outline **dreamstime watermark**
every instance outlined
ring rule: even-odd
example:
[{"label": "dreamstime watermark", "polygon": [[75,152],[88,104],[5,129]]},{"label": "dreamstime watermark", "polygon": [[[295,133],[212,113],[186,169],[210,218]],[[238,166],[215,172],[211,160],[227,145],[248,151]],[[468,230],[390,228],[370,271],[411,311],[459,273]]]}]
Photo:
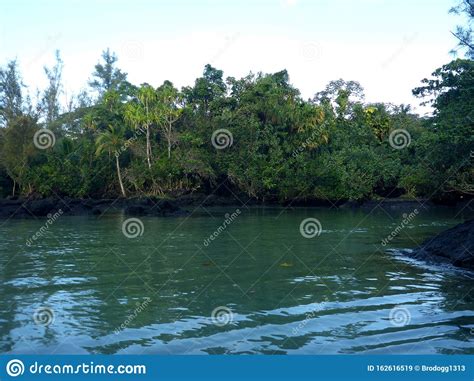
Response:
[{"label": "dreamstime watermark", "polygon": [[411,320],[411,314],[408,309],[404,307],[396,306],[390,310],[389,317],[389,319],[392,325],[397,327],[401,327],[405,326],[409,324]]},{"label": "dreamstime watermark", "polygon": [[229,147],[232,146],[233,142],[233,136],[231,132],[229,130],[225,129],[219,129],[214,131],[211,137],[211,142],[214,147],[215,148],[221,150]]},{"label": "dreamstime watermark", "polygon": [[32,66],[42,60],[43,57],[51,51],[51,49],[58,45],[58,41],[61,39],[62,35],[61,33],[55,33],[54,35],[50,35],[46,37],[43,44],[33,57],[33,58],[28,61],[25,65],[25,68],[29,69]]},{"label": "dreamstime watermark", "polygon": [[226,230],[229,225],[241,214],[241,210],[240,209],[236,209],[232,214],[226,213],[225,216],[225,220],[208,238],[204,239],[203,244],[206,247],[219,236],[222,232]]},{"label": "dreamstime watermark", "polygon": [[240,33],[236,33],[228,37],[227,35],[225,38],[225,43],[216,53],[209,62],[214,62],[216,61],[223,56],[228,49],[237,41],[240,35]]},{"label": "dreamstime watermark", "polygon": [[144,57],[144,43],[138,40],[128,40],[123,42],[121,46],[123,54],[123,58],[128,61],[133,62],[143,61]]},{"label": "dreamstime watermark", "polygon": [[55,134],[50,130],[45,128],[41,128],[34,134],[33,141],[35,147],[42,150],[50,148],[54,146],[56,141]]},{"label": "dreamstime watermark", "polygon": [[117,365],[111,364],[107,365],[103,364],[97,364],[92,361],[90,363],[68,364],[62,364],[42,363],[42,361],[36,361],[25,369],[25,364],[20,359],[11,359],[6,365],[6,373],[11,377],[17,377],[23,375],[26,370],[29,374],[36,375],[82,375],[107,375],[112,374],[117,375],[126,375],[145,374],[147,373],[147,369],[146,365],[140,364],[123,364]]},{"label": "dreamstime watermark", "polygon": [[417,36],[417,33],[415,33],[410,36],[405,36],[403,39],[401,44],[397,50],[385,60],[381,63],[381,67],[384,69],[388,67],[408,46],[414,41]]},{"label": "dreamstime watermark", "polygon": [[311,319],[313,319],[319,311],[321,311],[326,303],[322,302],[323,303],[318,304],[316,308],[310,312],[306,314],[304,320],[300,322],[299,322],[298,326],[292,329],[292,331],[293,335],[297,335],[299,331],[305,327]]},{"label": "dreamstime watermark", "polygon": [[34,241],[36,241],[44,235],[48,230],[51,225],[63,214],[63,210],[59,209],[58,211],[53,214],[51,214],[51,213],[47,215],[48,220],[46,222],[35,234],[28,239],[27,238],[26,245],[30,248]]},{"label": "dreamstime watermark", "polygon": [[311,63],[320,59],[322,55],[322,49],[320,44],[316,42],[312,41],[311,42],[307,42],[302,44],[300,48],[300,52],[303,58]]},{"label": "dreamstime watermark", "polygon": [[35,310],[35,311],[33,315],[33,321],[34,321],[36,325],[47,326],[53,324],[55,319],[55,315],[54,310],[48,307],[40,307]]},{"label": "dreamstime watermark", "polygon": [[384,247],[397,236],[398,236],[401,231],[407,226],[410,224],[410,223],[419,213],[418,209],[414,209],[412,213],[406,214],[408,213],[403,213],[403,219],[401,223],[394,229],[392,230],[388,236],[381,241],[382,246],[384,246]]},{"label": "dreamstime watermark", "polygon": [[296,159],[306,148],[312,144],[314,144],[317,139],[321,136],[321,131],[317,130],[314,130],[311,134],[298,148],[294,149],[291,156]]},{"label": "dreamstime watermark", "polygon": [[318,219],[314,218],[305,218],[300,224],[300,228],[299,226],[300,234],[305,238],[309,238],[307,239],[313,238],[320,235],[322,231],[322,227],[321,223]]},{"label": "dreamstime watermark", "polygon": [[212,323],[220,327],[227,325],[233,321],[233,314],[231,309],[225,306],[218,306],[212,311],[211,316]]},{"label": "dreamstime watermark", "polygon": [[126,140],[124,144],[121,147],[115,151],[114,156],[118,157],[124,152],[132,145],[136,142],[139,137],[146,132],[146,128],[141,127],[137,129],[136,129],[132,137]]},{"label": "dreamstime watermark", "polygon": [[22,361],[17,359],[11,359],[6,365],[6,370],[7,374],[11,377],[16,377],[24,374],[25,368],[25,367]]},{"label": "dreamstime watermark", "polygon": [[130,218],[125,220],[122,224],[122,232],[126,238],[136,238],[143,235],[144,231],[144,225],[142,221],[140,219],[136,218]]},{"label": "dreamstime watermark", "polygon": [[146,309],[152,300],[151,298],[147,297],[146,297],[144,301],[140,303],[138,302],[136,303],[136,307],[133,312],[129,315],[127,317],[123,323],[117,328],[115,329],[114,334],[118,334],[129,326],[131,322],[135,320],[140,313]]},{"label": "dreamstime watermark", "polygon": [[409,146],[411,142],[411,136],[409,132],[407,130],[403,129],[395,129],[390,133],[389,138],[389,143],[392,148],[400,150]]}]

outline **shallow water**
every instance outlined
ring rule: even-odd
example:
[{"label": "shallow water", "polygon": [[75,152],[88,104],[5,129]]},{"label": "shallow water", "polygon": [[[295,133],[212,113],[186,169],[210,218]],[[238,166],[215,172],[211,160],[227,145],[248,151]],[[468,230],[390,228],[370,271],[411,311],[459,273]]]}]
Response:
[{"label": "shallow water", "polygon": [[[467,216],[445,208],[422,210],[385,248],[381,243],[403,220],[402,212],[340,210],[317,208],[294,209],[241,207],[239,215],[234,209],[201,209],[188,217],[172,218],[140,217],[143,235],[128,239],[122,231],[125,215],[109,215],[101,217],[60,217],[46,228],[30,246],[24,244],[45,224],[46,220],[0,220],[0,351],[18,353],[220,354],[225,353],[305,354],[352,353],[474,353],[474,311],[473,274],[446,267],[432,266],[386,251],[390,248],[414,248],[426,238],[463,221]],[[305,218],[318,218],[322,228],[319,236],[303,238],[299,226]],[[224,225],[225,214],[234,212],[234,216]],[[208,239],[215,232],[215,240]]]}]

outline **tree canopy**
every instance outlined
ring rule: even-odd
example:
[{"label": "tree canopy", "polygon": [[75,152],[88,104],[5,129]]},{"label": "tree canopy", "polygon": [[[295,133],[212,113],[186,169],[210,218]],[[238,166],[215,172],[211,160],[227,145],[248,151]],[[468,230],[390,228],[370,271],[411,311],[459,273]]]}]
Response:
[{"label": "tree canopy", "polygon": [[331,81],[310,100],[305,100],[291,83],[289,73],[285,70],[270,74],[249,74],[242,78],[224,77],[224,72],[207,64],[194,85],[178,89],[168,80],[156,88],[149,84],[133,85],[127,81],[127,74],[118,68],[118,57],[108,49],[102,53],[102,61],[96,65],[89,85],[96,98],[82,94],[67,106],[60,104],[62,61],[58,51],[55,66],[44,70],[49,83],[36,106],[24,94],[24,87],[16,61],[10,61],[0,72],[0,191],[2,195],[91,197],[138,196],[177,196],[193,192],[244,193],[262,201],[321,200],[332,203],[403,195],[447,200],[473,196],[472,158],[474,113],[474,65],[471,59],[457,59],[434,71],[413,93],[434,107],[433,117],[424,118],[412,113],[410,106],[364,102],[364,89],[357,81],[340,79]]}]

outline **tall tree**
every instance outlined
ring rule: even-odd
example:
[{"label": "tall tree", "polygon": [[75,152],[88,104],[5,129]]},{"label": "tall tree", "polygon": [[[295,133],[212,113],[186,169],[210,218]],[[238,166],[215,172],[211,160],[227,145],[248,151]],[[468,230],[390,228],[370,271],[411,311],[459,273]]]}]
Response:
[{"label": "tall tree", "polygon": [[215,68],[208,64],[204,67],[203,76],[197,79],[193,88],[187,87],[183,89],[183,91],[187,99],[187,101],[193,104],[204,114],[208,114],[211,108],[212,102],[224,96],[226,91],[226,85],[223,79],[223,71]]},{"label": "tall tree", "polygon": [[56,61],[55,65],[52,68],[44,67],[44,71],[47,77],[48,81],[48,86],[44,92],[41,102],[42,109],[45,115],[45,122],[48,127],[58,118],[60,111],[59,97],[61,90],[61,81],[63,65],[63,61],[61,59],[59,51],[56,51],[55,55]]},{"label": "tall tree", "polygon": [[165,80],[164,84],[157,89],[158,107],[158,114],[157,121],[167,142],[167,150],[168,158],[171,158],[171,149],[173,137],[173,127],[175,123],[179,118],[183,110],[180,106],[181,101],[181,97],[178,91],[171,82]]},{"label": "tall tree", "polygon": [[353,110],[353,106],[358,102],[364,101],[364,89],[357,81],[346,81],[342,79],[338,79],[329,82],[324,91],[316,93],[313,101],[319,104],[326,103],[331,105],[339,117],[344,117]]},{"label": "tall tree", "polygon": [[127,73],[124,73],[116,67],[116,63],[118,60],[117,56],[108,48],[107,50],[103,51],[102,56],[103,63],[100,62],[95,65],[95,70],[93,74],[93,79],[88,83],[92,88],[97,91],[100,97],[109,90],[113,90],[117,91],[122,90],[127,84],[126,80],[127,78]]},{"label": "tall tree", "polygon": [[121,192],[123,197],[127,197],[123,183],[119,157],[125,142],[124,137],[124,131],[122,127],[114,126],[109,126],[107,130],[100,133],[96,141],[96,154],[97,156],[104,152],[108,152],[109,156],[114,155],[118,181],[120,186]]},{"label": "tall tree", "polygon": [[125,112],[125,119],[136,129],[143,127],[146,132],[146,158],[149,169],[151,168],[152,162],[151,130],[153,124],[156,120],[157,114],[157,95],[155,89],[151,86],[147,84],[143,84],[137,91],[135,101],[128,103]]},{"label": "tall tree", "polygon": [[13,60],[8,63],[6,68],[0,68],[0,125],[5,126],[9,124],[13,119],[22,115],[23,111],[23,102],[22,87],[24,86],[18,69],[18,65],[16,60]]},{"label": "tall tree", "polygon": [[[457,6],[451,8],[449,12],[459,15],[465,15],[467,18],[467,26],[457,26],[455,31],[451,33],[455,36],[458,41],[458,49],[466,50],[466,56],[469,58],[474,59],[474,50],[473,31],[472,24],[474,17],[474,0],[461,0]],[[456,50],[452,51],[455,52]]]},{"label": "tall tree", "polygon": [[37,130],[36,121],[29,116],[18,116],[10,122],[5,131],[3,142],[0,152],[0,158],[5,168],[8,175],[13,181],[12,194],[14,197],[17,185],[26,189],[27,176],[29,168],[29,161],[37,151],[34,146],[33,141],[33,136]]}]

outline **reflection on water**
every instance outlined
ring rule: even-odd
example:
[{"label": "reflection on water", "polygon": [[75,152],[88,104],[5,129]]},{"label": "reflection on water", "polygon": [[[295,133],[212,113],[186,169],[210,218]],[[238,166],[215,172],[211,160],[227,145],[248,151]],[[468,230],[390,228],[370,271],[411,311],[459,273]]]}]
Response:
[{"label": "reflection on water", "polygon": [[[164,353],[266,353],[311,354],[324,353],[474,353],[474,299],[471,291],[474,275],[458,270],[427,265],[387,251],[380,243],[403,219],[402,214],[324,209],[244,209],[241,214],[223,229],[218,230],[230,210],[204,210],[186,218],[141,218],[144,229],[142,236],[130,240],[122,234],[123,215],[109,215],[99,219],[86,217],[60,217],[43,236],[29,247],[24,243],[43,225],[44,221],[24,220],[0,221],[0,349],[2,353]],[[464,216],[455,216],[453,211],[441,209],[421,212],[390,244],[390,248],[415,248],[422,240],[461,221]],[[298,226],[306,218],[317,218],[323,227],[320,236],[308,239],[302,237]],[[33,319],[39,308],[49,308],[54,315],[53,323],[44,325]],[[211,314],[218,306],[232,311],[219,322]],[[217,237],[205,247],[204,240],[217,231]],[[394,311],[402,312],[402,325],[393,317]]]}]

